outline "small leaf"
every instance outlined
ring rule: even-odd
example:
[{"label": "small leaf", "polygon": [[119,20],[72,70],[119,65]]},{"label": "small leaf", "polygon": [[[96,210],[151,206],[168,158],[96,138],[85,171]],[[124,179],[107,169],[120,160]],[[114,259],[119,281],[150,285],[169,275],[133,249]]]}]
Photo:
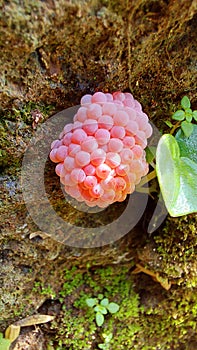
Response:
[{"label": "small leaf", "polygon": [[194,120],[197,121],[197,110],[194,110],[192,113]]},{"label": "small leaf", "polygon": [[181,104],[182,108],[186,109],[189,108],[190,108],[191,104],[189,98],[186,96],[184,96],[181,101]]},{"label": "small leaf", "polygon": [[94,307],[94,311],[99,312],[103,314],[107,314],[107,311],[105,307],[101,305],[98,305]]},{"label": "small leaf", "polygon": [[168,120],[166,121],[164,121],[167,126],[171,128],[173,127],[173,124]]},{"label": "small leaf", "polygon": [[113,302],[109,303],[109,304],[107,308],[109,312],[113,314],[114,313],[116,313],[119,309],[119,305]]},{"label": "small leaf", "polygon": [[192,120],[192,115],[186,113],[186,121],[190,123]]},{"label": "small leaf", "polygon": [[148,163],[150,164],[153,160],[155,158],[156,152],[156,147],[152,146],[149,146],[151,147],[147,147],[145,150],[146,154],[146,159],[147,163]]},{"label": "small leaf", "polygon": [[104,321],[104,317],[102,313],[98,312],[96,314],[96,322],[99,327],[103,325]]},{"label": "small leaf", "polygon": [[104,349],[105,350],[106,346],[103,342],[102,344],[98,344],[98,348],[100,349]]},{"label": "small leaf", "polygon": [[189,121],[183,121],[181,124],[181,128],[183,131],[186,137],[188,137],[192,134],[193,130],[193,124],[188,122]]},{"label": "small leaf", "polygon": [[14,325],[20,325],[22,327],[30,326],[45,323],[52,321],[55,317],[55,316],[40,314],[34,314],[36,315],[32,315],[20,320],[15,322]]},{"label": "small leaf", "polygon": [[101,300],[102,300],[104,296],[102,296],[104,295],[100,293],[99,295],[98,293],[98,299]]},{"label": "small leaf", "polygon": [[15,341],[18,337],[20,333],[20,328],[22,327],[15,325],[11,324],[13,325],[11,325],[6,329],[5,334],[5,338],[10,340],[10,342],[11,342]]},{"label": "small leaf", "polygon": [[185,112],[182,110],[178,110],[172,115],[172,119],[179,121],[181,121],[185,119]]},{"label": "small leaf", "polygon": [[108,298],[103,298],[105,299],[101,300],[100,305],[104,306],[102,307],[107,307],[109,303],[109,302]]},{"label": "small leaf", "polygon": [[86,300],[86,304],[90,307],[92,307],[96,305],[97,303],[97,299],[95,298],[89,298],[87,299]]}]

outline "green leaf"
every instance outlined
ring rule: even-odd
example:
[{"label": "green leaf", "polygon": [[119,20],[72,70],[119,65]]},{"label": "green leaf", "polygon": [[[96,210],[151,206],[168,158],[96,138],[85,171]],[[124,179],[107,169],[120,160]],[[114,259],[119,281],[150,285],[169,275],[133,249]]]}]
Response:
[{"label": "green leaf", "polygon": [[103,314],[107,314],[107,310],[104,306],[100,305],[98,305],[94,307],[94,311],[99,312]]},{"label": "green leaf", "polygon": [[109,303],[109,302],[108,298],[103,298],[105,299],[101,300],[100,305],[104,306],[102,307],[107,307]]},{"label": "green leaf", "polygon": [[154,160],[156,153],[156,147],[152,146],[149,147],[148,146],[145,150],[146,154],[146,160],[148,164],[149,162],[149,164]]},{"label": "green leaf", "polygon": [[90,307],[94,307],[97,303],[98,302],[96,298],[90,298],[86,299],[86,304]]},{"label": "green leaf", "polygon": [[183,109],[185,109],[190,108],[191,104],[189,98],[186,96],[184,96],[181,101],[181,105]]},{"label": "green leaf", "polygon": [[8,339],[6,339],[4,338],[2,333],[0,333],[0,349],[3,350],[9,350],[11,343],[12,342]]},{"label": "green leaf", "polygon": [[194,120],[197,121],[197,110],[194,110],[192,113]]},{"label": "green leaf", "polygon": [[188,137],[192,134],[193,130],[193,124],[187,121],[183,121],[181,124],[181,128],[183,131],[186,137]]},{"label": "green leaf", "polygon": [[113,314],[117,312],[119,309],[119,305],[113,302],[109,303],[109,305],[107,307],[108,311]]},{"label": "green leaf", "polygon": [[178,110],[172,115],[172,119],[179,121],[181,121],[185,119],[185,112],[182,110]]},{"label": "green leaf", "polygon": [[104,317],[102,313],[98,312],[96,314],[96,322],[99,327],[103,325],[104,321]]},{"label": "green leaf", "polygon": [[168,120],[166,121],[164,121],[167,126],[171,128],[173,127],[173,124]]},{"label": "green leaf", "polygon": [[106,346],[103,342],[102,344],[98,344],[98,348],[100,349],[104,349],[105,350],[106,348]]},{"label": "green leaf", "polygon": [[193,130],[192,134],[188,137],[186,137],[181,129],[179,129],[175,136],[176,139],[178,143],[180,149],[180,153],[181,157],[186,157],[197,163],[197,125],[193,124]]},{"label": "green leaf", "polygon": [[196,187],[197,179],[197,163],[186,157],[180,157],[180,150],[178,144],[176,140],[171,134],[166,134],[161,137],[158,144],[156,156],[156,170],[159,183],[162,194],[168,211],[169,211],[170,215],[176,217],[192,213],[197,211],[197,185]]},{"label": "green leaf", "polygon": [[102,296],[104,295],[100,293],[99,295],[98,293],[98,299],[101,300],[102,300],[104,296]]}]

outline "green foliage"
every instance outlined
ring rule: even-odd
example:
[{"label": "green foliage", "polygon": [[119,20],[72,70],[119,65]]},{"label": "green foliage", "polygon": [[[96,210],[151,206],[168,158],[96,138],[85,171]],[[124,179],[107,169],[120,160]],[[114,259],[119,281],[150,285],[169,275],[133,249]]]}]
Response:
[{"label": "green foliage", "polygon": [[0,333],[0,349],[3,350],[9,350],[11,343],[12,342],[8,339],[4,338],[2,333]]},{"label": "green foliage", "polygon": [[192,134],[194,126],[193,122],[192,124],[192,120],[193,118],[196,122],[197,120],[197,111],[192,111],[191,106],[191,104],[189,98],[186,96],[184,96],[181,101],[181,107],[183,108],[182,110],[178,110],[172,115],[172,119],[179,121],[181,121],[181,123],[180,125],[183,132],[186,137],[188,137]]},{"label": "green foliage", "polygon": [[164,200],[167,208],[171,216],[180,216],[191,213],[197,211],[197,188],[196,184],[197,178],[197,163],[196,163],[187,157],[180,157],[180,151],[179,146],[176,140],[173,136],[169,134],[164,134],[161,138],[158,144],[156,156],[156,170],[159,183]]},{"label": "green foliage", "polygon": [[[175,137],[170,134],[164,134],[159,141],[156,152],[156,172],[162,195],[167,209],[171,216],[180,216],[196,212],[197,210],[197,204],[196,200],[197,196],[197,185],[196,187],[197,179],[197,125],[191,123],[193,118],[196,120],[196,111],[192,111],[190,101],[188,97],[184,96],[181,101],[182,110],[178,110],[173,114],[172,119],[179,121],[181,121],[180,126],[181,127],[176,134]],[[177,128],[176,124],[173,130]]]},{"label": "green foliage", "polygon": [[86,303],[89,307],[93,308],[96,313],[95,317],[96,321],[96,323],[99,327],[103,325],[104,321],[104,314],[105,316],[108,312],[112,314],[116,313],[119,309],[119,305],[113,302],[109,302],[108,298],[103,297],[103,295],[99,293],[98,298],[88,298],[86,299]]}]

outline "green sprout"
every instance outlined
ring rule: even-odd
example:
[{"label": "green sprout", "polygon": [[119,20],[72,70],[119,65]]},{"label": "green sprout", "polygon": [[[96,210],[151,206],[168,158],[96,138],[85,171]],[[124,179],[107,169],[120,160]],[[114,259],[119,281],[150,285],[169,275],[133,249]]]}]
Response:
[{"label": "green sprout", "polygon": [[193,118],[196,122],[197,120],[197,110],[192,111],[191,106],[191,104],[189,98],[186,96],[184,96],[181,101],[181,105],[182,109],[178,110],[172,115],[172,119],[181,122],[180,125],[183,132],[186,137],[188,137],[192,134],[194,127],[194,123],[193,125],[192,120]]},{"label": "green sprout", "polygon": [[108,298],[106,298],[102,295],[104,294],[100,294],[99,293],[98,298],[88,298],[86,299],[86,303],[89,307],[93,308],[96,314],[95,313],[95,318],[97,326],[102,326],[104,322],[104,314],[105,316],[108,312],[112,314],[116,313],[119,309],[119,305],[113,302],[109,302]]},{"label": "green sprout", "polygon": [[111,333],[107,334],[103,333],[105,334],[102,334],[102,336],[104,339],[104,343],[102,343],[98,344],[98,348],[104,350],[109,350],[110,348],[110,343],[113,337],[113,334]]}]

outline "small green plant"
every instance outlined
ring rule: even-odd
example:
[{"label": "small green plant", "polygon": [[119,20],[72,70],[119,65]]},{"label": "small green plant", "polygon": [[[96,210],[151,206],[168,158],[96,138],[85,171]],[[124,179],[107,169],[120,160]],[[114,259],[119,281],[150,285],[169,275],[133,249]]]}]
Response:
[{"label": "small green plant", "polygon": [[98,348],[104,350],[109,350],[110,348],[110,343],[113,337],[113,334],[111,333],[108,334],[104,333],[103,332],[102,336],[104,339],[104,343],[100,343],[98,344]]},{"label": "small green plant", "polygon": [[119,309],[119,305],[118,304],[113,302],[109,302],[108,298],[106,298],[102,295],[104,294],[98,294],[98,298],[88,298],[86,299],[86,303],[89,307],[93,308],[96,314],[95,317],[96,323],[99,327],[103,325],[104,321],[104,314],[105,316],[108,312],[112,314],[116,313]]},{"label": "small green plant", "polygon": [[192,111],[191,106],[191,104],[189,98],[186,96],[184,96],[181,101],[181,107],[183,108],[182,110],[178,110],[172,115],[172,119],[176,120],[181,122],[180,125],[183,132],[186,137],[189,137],[192,133],[194,129],[194,123],[193,125],[192,120],[193,118],[196,122],[197,120],[197,110]]}]

